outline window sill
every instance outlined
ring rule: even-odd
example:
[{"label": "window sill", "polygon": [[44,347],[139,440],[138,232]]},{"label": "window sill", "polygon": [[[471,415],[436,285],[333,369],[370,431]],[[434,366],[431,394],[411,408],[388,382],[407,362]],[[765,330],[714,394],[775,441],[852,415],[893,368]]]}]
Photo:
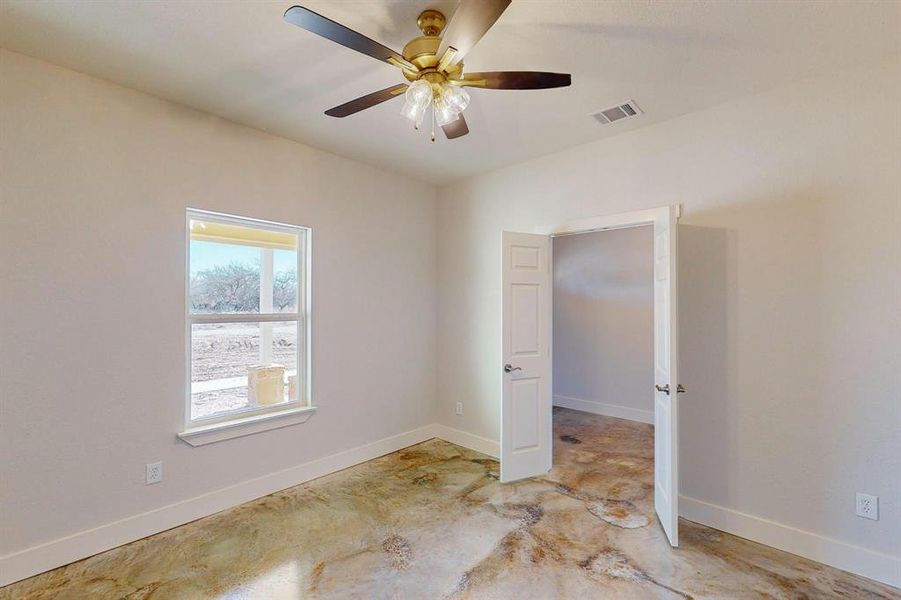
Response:
[{"label": "window sill", "polygon": [[200,446],[226,440],[249,435],[306,422],[316,412],[316,407],[299,407],[278,412],[255,415],[224,422],[190,428],[178,434],[179,438],[192,446]]}]

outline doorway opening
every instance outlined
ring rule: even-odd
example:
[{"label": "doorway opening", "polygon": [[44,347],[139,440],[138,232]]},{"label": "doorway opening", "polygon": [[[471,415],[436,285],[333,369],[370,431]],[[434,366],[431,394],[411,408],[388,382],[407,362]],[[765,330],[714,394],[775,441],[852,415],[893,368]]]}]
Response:
[{"label": "doorway opening", "polygon": [[[546,474],[554,464],[554,395],[559,396],[557,404],[565,404],[562,391],[553,387],[554,322],[553,299],[554,278],[553,239],[565,236],[649,226],[652,235],[653,351],[653,379],[648,393],[653,394],[653,508],[672,546],[678,546],[678,391],[683,391],[678,383],[678,363],[677,222],[679,207],[675,205],[581,220],[537,229],[536,233],[502,231],[502,386],[500,448],[500,479],[504,482]],[[620,413],[650,419],[645,407],[624,405],[620,398],[619,402],[599,400],[593,405],[615,406]],[[589,399],[569,396],[570,406],[578,405],[587,409]],[[586,364],[581,370],[600,370],[596,365]],[[573,243],[590,243],[591,239],[584,237]],[[585,330],[577,327],[578,335],[585,335]]]},{"label": "doorway opening", "polygon": [[552,341],[553,467],[554,479],[590,501],[588,505],[597,517],[625,530],[647,526],[654,517],[654,293],[653,226],[647,224],[633,227],[556,236],[552,238],[553,308]]},{"label": "doorway opening", "polygon": [[553,406],[650,424],[654,418],[654,354],[653,229],[649,224],[635,227],[558,236],[552,238],[553,274]]}]

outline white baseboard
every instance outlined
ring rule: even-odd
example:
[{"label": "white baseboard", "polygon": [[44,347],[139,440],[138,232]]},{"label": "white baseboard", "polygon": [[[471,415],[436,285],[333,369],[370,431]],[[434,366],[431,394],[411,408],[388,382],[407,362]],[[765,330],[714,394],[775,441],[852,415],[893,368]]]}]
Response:
[{"label": "white baseboard", "polygon": [[[357,447],[166,506],[29,548],[18,552],[0,557],[0,587],[9,584],[192,521],[267,495],[358,464],[441,435],[437,425],[428,425],[423,427]],[[466,444],[450,439],[455,443]]]},{"label": "white baseboard", "polygon": [[435,424],[435,436],[447,441],[484,454],[494,458],[499,458],[500,452],[499,442],[449,427],[445,425]]},{"label": "white baseboard", "polygon": [[643,410],[634,408],[591,401],[560,395],[553,395],[553,405],[596,414],[630,420],[654,425],[654,413],[650,410]]},{"label": "white baseboard", "polygon": [[896,587],[901,587],[901,558],[877,552],[751,515],[684,496],[679,496],[680,517],[753,541]]}]

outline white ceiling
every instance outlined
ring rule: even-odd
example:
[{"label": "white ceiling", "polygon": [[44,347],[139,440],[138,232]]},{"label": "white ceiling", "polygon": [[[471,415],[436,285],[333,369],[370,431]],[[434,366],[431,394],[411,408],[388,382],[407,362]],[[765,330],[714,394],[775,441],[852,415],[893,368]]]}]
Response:
[{"label": "white ceiling", "polygon": [[[900,2],[839,1],[819,2],[718,1],[644,2],[628,0],[597,2],[516,0],[465,60],[467,70],[541,70],[573,73],[573,87],[538,91],[472,91],[473,100],[465,114],[472,133],[456,140],[431,143],[426,132],[414,132],[399,112],[402,100],[394,100],[342,120],[326,117],[323,110],[402,80],[398,70],[283,22],[282,14],[293,2],[169,0],[139,2],[3,0],[0,4],[0,41],[4,47],[128,86],[332,152],[429,181],[443,183],[616,134],[805,77],[869,61],[883,60],[899,52]],[[345,0],[338,2],[307,0],[303,5],[398,50],[419,33],[414,22],[422,8],[438,8],[450,17],[457,3],[452,0]],[[589,114],[631,98],[646,112],[641,118],[606,126],[595,125]]]}]

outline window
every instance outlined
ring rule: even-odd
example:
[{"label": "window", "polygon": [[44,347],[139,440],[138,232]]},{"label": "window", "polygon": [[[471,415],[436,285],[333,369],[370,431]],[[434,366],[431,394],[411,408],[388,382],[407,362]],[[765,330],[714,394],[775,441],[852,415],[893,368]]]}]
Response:
[{"label": "window", "polygon": [[297,413],[310,406],[309,355],[309,329],[307,285],[310,231],[305,228],[193,210],[188,210],[187,307],[186,327],[189,382],[187,393],[186,430],[181,437]]}]

